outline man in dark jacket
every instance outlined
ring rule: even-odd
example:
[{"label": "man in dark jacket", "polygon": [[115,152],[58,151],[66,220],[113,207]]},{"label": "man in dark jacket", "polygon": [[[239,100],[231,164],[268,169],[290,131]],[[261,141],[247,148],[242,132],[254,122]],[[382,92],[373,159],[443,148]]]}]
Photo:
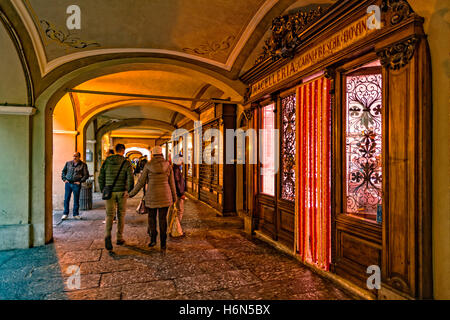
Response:
[{"label": "man in dark jacket", "polygon": [[80,160],[80,152],[73,153],[73,161],[67,161],[62,171],[62,179],[65,184],[64,213],[62,217],[62,221],[68,218],[69,212],[69,206],[72,192],[74,194],[73,215],[74,219],[82,219],[79,215],[79,201],[81,189],[81,183],[85,182],[89,178],[89,174],[88,169],[86,164]]},{"label": "man in dark jacket", "polygon": [[116,212],[116,204],[118,213],[117,240],[117,245],[122,245],[126,242],[123,239],[124,222],[126,210],[126,205],[128,194],[134,187],[134,180],[132,166],[130,162],[124,157],[125,147],[123,144],[117,144],[115,148],[116,154],[108,157],[104,162],[101,168],[99,178],[99,185],[102,192],[106,186],[112,186],[117,175],[118,177],[116,183],[112,191],[112,198],[106,201],[106,220],[105,243],[105,248],[112,251],[111,233],[113,222],[113,218]]}]

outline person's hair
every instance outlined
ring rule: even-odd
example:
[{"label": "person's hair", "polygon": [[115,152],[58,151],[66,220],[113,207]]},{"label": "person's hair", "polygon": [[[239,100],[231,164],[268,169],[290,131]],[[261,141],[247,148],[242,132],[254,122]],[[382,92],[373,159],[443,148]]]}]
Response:
[{"label": "person's hair", "polygon": [[82,157],[81,156],[80,152],[75,152],[75,156],[76,154],[78,157]]},{"label": "person's hair", "polygon": [[125,151],[125,149],[126,149],[124,144],[117,144],[115,147],[115,151],[118,152]]},{"label": "person's hair", "polygon": [[109,149],[108,151],[110,155],[114,155],[115,153],[113,149]]}]

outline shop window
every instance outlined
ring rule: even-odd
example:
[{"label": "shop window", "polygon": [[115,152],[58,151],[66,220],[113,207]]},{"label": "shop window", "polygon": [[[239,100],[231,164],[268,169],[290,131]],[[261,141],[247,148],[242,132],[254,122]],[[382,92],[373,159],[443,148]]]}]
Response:
[{"label": "shop window", "polygon": [[193,160],[192,158],[193,154],[193,147],[192,136],[193,135],[189,134],[187,140],[187,175],[191,177],[192,177],[193,173],[193,164],[192,166]]},{"label": "shop window", "polygon": [[346,75],[345,80],[346,90],[345,94],[346,102],[346,152],[346,213],[370,220],[377,220],[377,209],[381,210],[382,196],[382,79],[381,68],[372,62],[370,67],[362,68]]},{"label": "shop window", "polygon": [[281,127],[282,131],[281,148],[281,198],[290,201],[295,201],[295,169],[296,141],[295,137],[296,115],[295,116],[296,108],[296,94],[292,94],[281,99]]},{"label": "shop window", "polygon": [[260,133],[260,137],[261,141],[260,145],[261,173],[261,193],[266,194],[271,196],[275,196],[275,158],[274,154],[275,144],[275,121],[274,104],[271,104],[262,108],[261,119],[261,129],[263,129]]}]

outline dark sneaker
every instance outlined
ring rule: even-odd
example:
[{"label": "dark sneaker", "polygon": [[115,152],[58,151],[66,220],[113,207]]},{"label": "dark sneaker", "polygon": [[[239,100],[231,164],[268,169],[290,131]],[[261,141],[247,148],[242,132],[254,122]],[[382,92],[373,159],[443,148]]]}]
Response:
[{"label": "dark sneaker", "polygon": [[118,245],[124,245],[125,243],[125,241],[123,240],[117,240],[116,243]]},{"label": "dark sneaker", "polygon": [[107,237],[106,239],[105,237],[105,248],[110,251],[113,250],[112,242],[111,241],[111,237]]},{"label": "dark sneaker", "polygon": [[151,242],[147,245],[150,247],[154,247],[156,244],[156,242],[154,241]]}]

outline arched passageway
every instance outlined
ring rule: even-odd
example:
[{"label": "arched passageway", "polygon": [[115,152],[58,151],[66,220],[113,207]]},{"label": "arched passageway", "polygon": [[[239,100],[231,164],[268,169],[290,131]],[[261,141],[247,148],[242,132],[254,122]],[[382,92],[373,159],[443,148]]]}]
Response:
[{"label": "arched passageway", "polygon": [[[0,1],[0,46],[5,49],[0,64],[4,76],[0,82],[0,149],[8,150],[8,156],[0,156],[0,174],[8,183],[0,185],[0,250],[37,247],[54,242],[54,256],[62,264],[84,265],[84,274],[93,284],[79,291],[79,297],[117,295],[132,297],[131,290],[163,285],[173,289],[166,297],[193,297],[200,293],[234,298],[249,297],[261,289],[269,297],[275,294],[314,298],[305,288],[270,289],[278,276],[271,263],[258,265],[261,255],[276,260],[279,256],[254,239],[262,239],[336,282],[343,283],[363,297],[383,299],[401,298],[416,299],[449,297],[448,268],[449,247],[445,237],[448,226],[448,195],[442,192],[448,177],[446,108],[448,78],[442,67],[448,65],[441,39],[448,31],[448,4],[437,1],[396,1],[268,0],[191,2],[180,7],[177,2],[147,3],[138,8],[119,5],[127,20],[127,34],[111,18],[115,9],[100,2],[83,6],[83,28],[73,33],[65,30],[65,6],[54,0],[47,10],[35,0]],[[167,160],[174,160],[181,149],[186,162],[181,169],[190,198],[186,225],[192,236],[159,263],[172,263],[167,269],[152,269],[153,250],[144,250],[145,228],[141,217],[133,213],[139,199],[129,201],[130,248],[117,248],[117,256],[106,256],[101,241],[103,203],[99,200],[98,173],[109,149],[120,143],[129,148],[149,149],[160,145]],[[71,159],[74,152],[80,152],[94,184],[94,210],[81,213],[86,221],[59,221],[65,186],[60,177],[65,162]],[[208,252],[206,260],[193,254],[192,276],[175,277],[177,254],[203,247]],[[137,276],[135,266],[124,269],[129,256],[137,255],[148,269],[160,274],[154,278],[129,280]],[[303,267],[282,258],[280,280],[289,281],[292,273],[304,274]],[[367,267],[380,271],[381,289],[367,287]],[[210,279],[213,286],[185,291],[185,278],[192,278],[199,283]],[[142,30],[141,12],[148,12],[159,31]],[[93,28],[99,20],[93,13],[98,7],[108,13],[101,28]],[[187,159],[205,159],[205,154],[224,163],[190,163]],[[179,141],[171,141],[172,132],[178,129],[189,135],[178,134]],[[210,270],[223,266],[227,272],[223,277]],[[241,264],[235,261],[248,253],[252,258]],[[83,250],[74,250],[70,243],[79,240]],[[239,286],[230,285],[227,279],[236,276]],[[201,141],[194,139],[198,131],[207,136]],[[253,240],[242,238],[238,228],[246,232]],[[236,244],[230,251],[220,241]],[[377,7],[383,23],[377,24]],[[244,138],[237,133],[237,128],[244,129]],[[133,286],[121,284],[121,276]],[[171,24],[162,21],[170,16]]]}]

